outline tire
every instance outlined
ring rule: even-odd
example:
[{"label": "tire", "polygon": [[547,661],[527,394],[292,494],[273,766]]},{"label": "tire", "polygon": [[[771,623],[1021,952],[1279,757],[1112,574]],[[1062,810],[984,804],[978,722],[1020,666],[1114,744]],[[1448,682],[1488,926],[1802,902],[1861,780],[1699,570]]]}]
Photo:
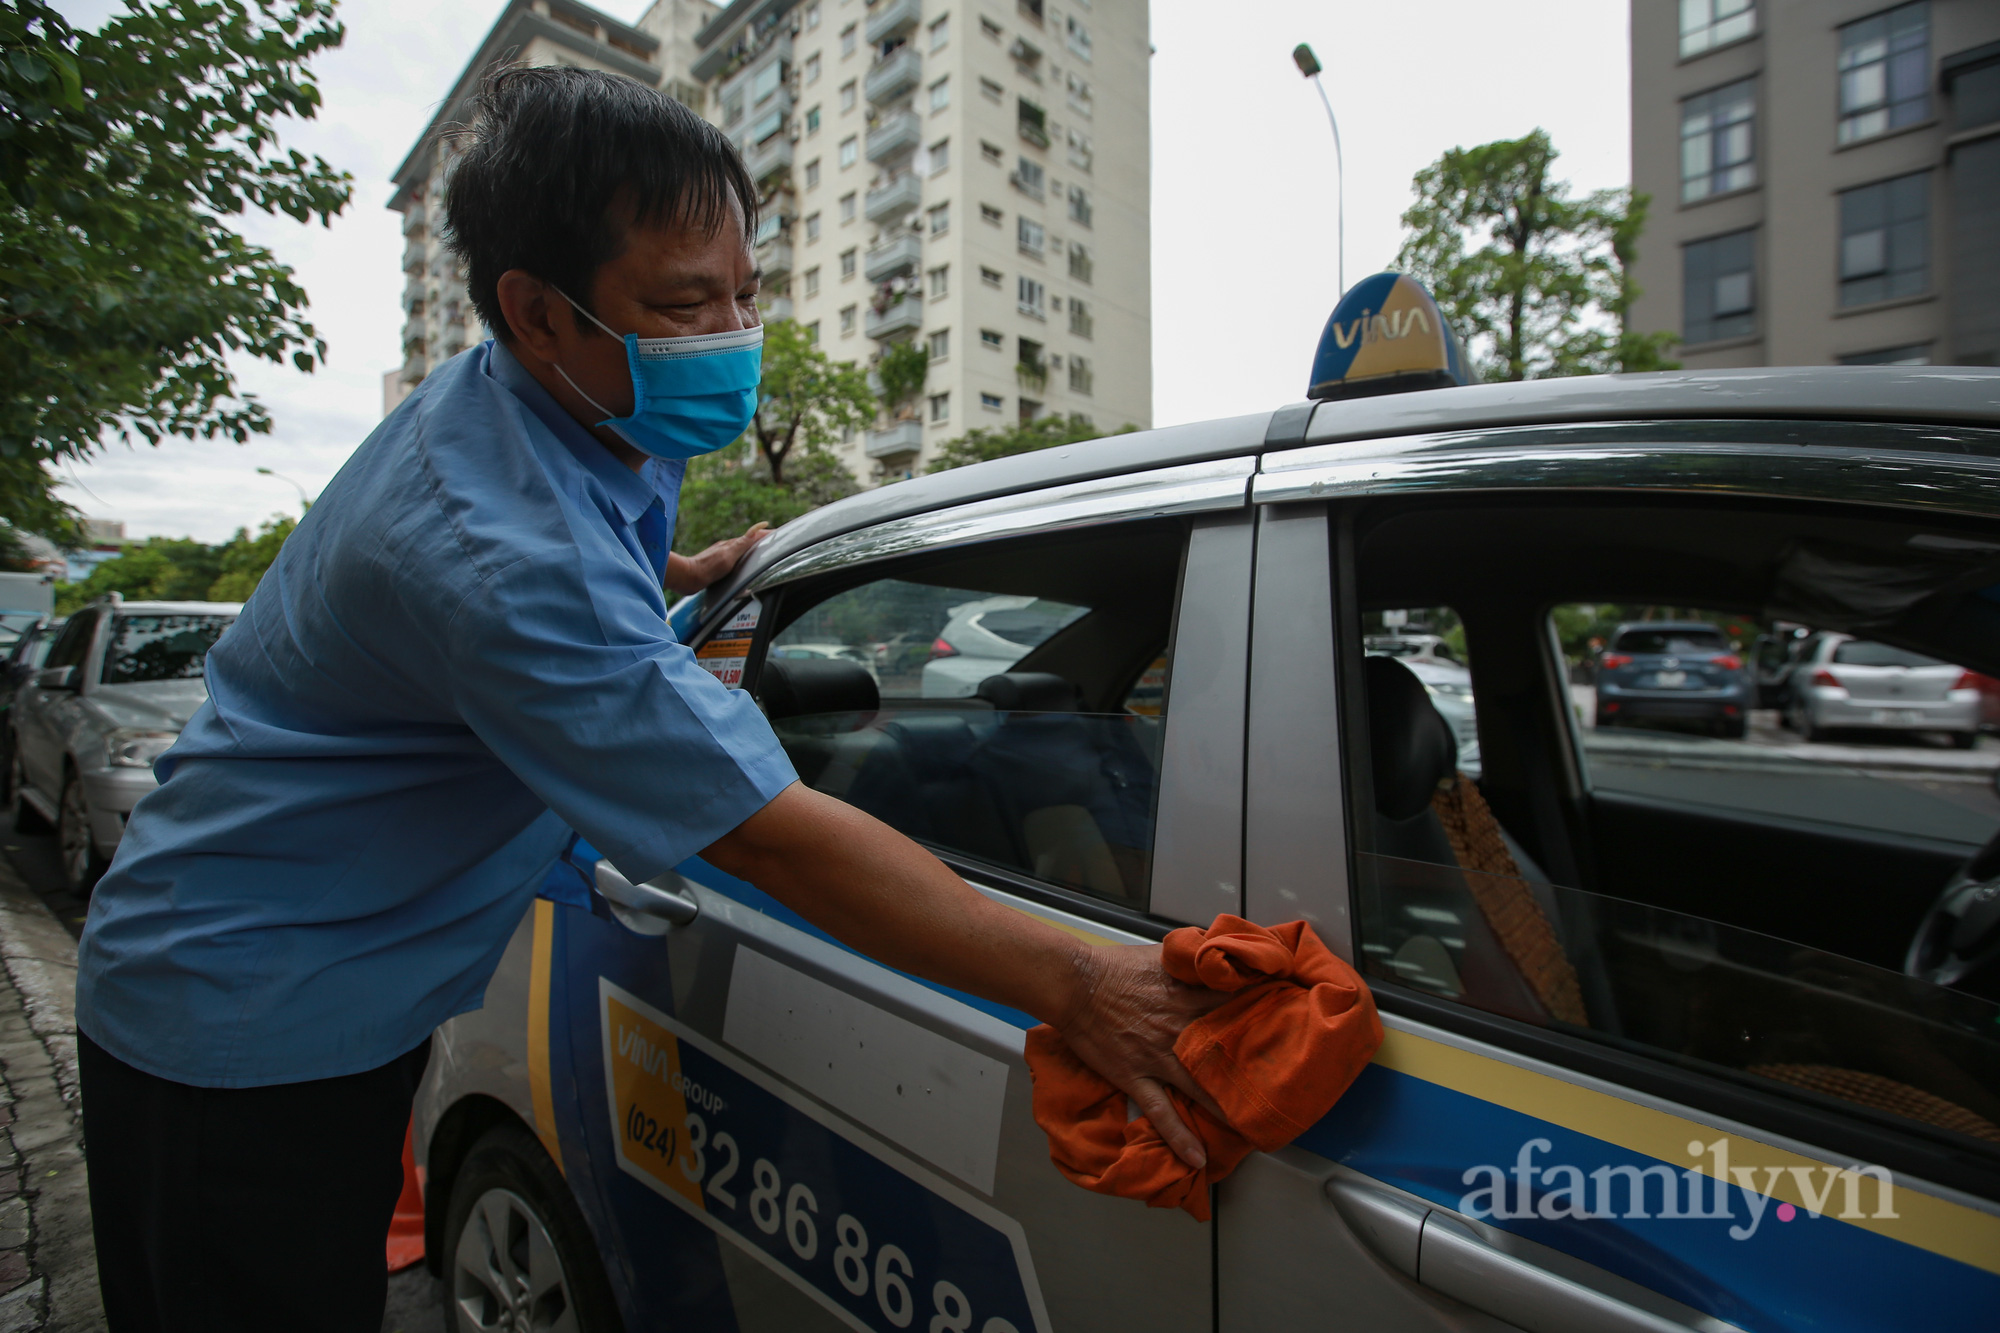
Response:
[{"label": "tire", "polygon": [[66,773],[56,827],[58,847],[66,883],[73,894],[86,900],[108,866],[108,862],[96,848],[87,799],[79,776],[72,770]]},{"label": "tire", "polygon": [[1953,748],[1960,750],[1972,750],[1975,746],[1979,735],[1975,732],[1948,732]]},{"label": "tire", "polygon": [[39,834],[51,831],[48,821],[22,797],[25,780],[17,738],[10,738],[4,772],[5,804],[12,814],[9,824],[16,833]]},{"label": "tire", "polygon": [[1802,710],[1797,719],[1795,730],[1803,742],[1810,744],[1825,741],[1825,729],[1816,725],[1809,712]]},{"label": "tire", "polygon": [[1716,733],[1718,737],[1726,739],[1745,739],[1748,728],[1746,719],[1739,717],[1734,719],[1726,718],[1719,720],[1716,726]]},{"label": "tire", "polygon": [[622,1333],[623,1326],[594,1240],[564,1180],[537,1141],[522,1127],[508,1122],[485,1133],[470,1150],[451,1187],[441,1257],[444,1324],[449,1333],[481,1333],[501,1329],[545,1329],[552,1333]]}]

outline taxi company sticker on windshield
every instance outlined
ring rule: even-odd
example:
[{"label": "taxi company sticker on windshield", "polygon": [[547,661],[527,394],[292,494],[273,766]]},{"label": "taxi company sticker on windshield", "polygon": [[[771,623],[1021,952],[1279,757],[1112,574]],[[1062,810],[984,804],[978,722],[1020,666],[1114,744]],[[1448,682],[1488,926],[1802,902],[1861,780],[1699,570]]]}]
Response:
[{"label": "taxi company sticker on windshield", "polygon": [[1049,1333],[1048,1320],[1020,1224],[924,1168],[862,1138],[834,1115],[601,977],[605,1069],[618,1167],[741,1247],[857,1330],[949,1329],[957,1333]]},{"label": "taxi company sticker on windshield", "polygon": [[715,635],[695,652],[699,664],[730,688],[740,688],[761,611],[761,604],[754,597],[716,631]]}]

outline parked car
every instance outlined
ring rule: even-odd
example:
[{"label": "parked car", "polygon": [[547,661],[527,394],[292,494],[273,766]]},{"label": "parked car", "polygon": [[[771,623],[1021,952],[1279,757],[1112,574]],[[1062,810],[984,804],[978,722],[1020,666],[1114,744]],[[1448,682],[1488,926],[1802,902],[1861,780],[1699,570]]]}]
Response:
[{"label": "parked car", "polygon": [[1408,663],[1427,662],[1458,666],[1457,659],[1446,640],[1442,636],[1426,633],[1371,635],[1364,638],[1365,649],[1370,653],[1393,657]]},{"label": "parked car", "polygon": [[1896,646],[1829,632],[1816,637],[1794,670],[1788,723],[1808,742],[1826,739],[1831,731],[1936,732],[1945,735],[1957,748],[1971,749],[1985,718],[1982,694],[1976,674],[1928,655]]},{"label": "parked car", "polygon": [[1458,766],[1473,775],[1479,771],[1478,742],[1471,672],[1449,658],[1420,653],[1383,652],[1375,646],[1381,640],[1371,637],[1364,642],[1367,654],[1392,657],[1401,662],[1422,684],[1433,705],[1451,728],[1458,751]]},{"label": "parked car", "polygon": [[45,820],[56,827],[65,876],[73,890],[85,894],[110,863],[133,805],[157,785],[151,768],[207,696],[203,674],[206,652],[241,611],[238,603],[125,601],[115,592],[76,611],[50,643],[43,665],[20,690],[8,714],[11,757],[7,790],[18,820]]},{"label": "parked car", "polygon": [[1007,595],[986,598],[951,607],[948,620],[936,636],[922,672],[924,698],[970,698],[983,680],[1004,671],[1081,614],[1082,610],[1031,596]]},{"label": "parked car", "polygon": [[[1839,571],[1880,568],[1925,599],[1875,633],[1917,652],[2000,672],[1985,588],[2000,579],[2000,373],[1957,367],[1769,369],[1555,379],[1349,399],[1108,438],[930,475],[830,505],[781,528],[711,595],[687,642],[742,636],[740,682],[762,702],[802,779],[909,832],[989,898],[1092,941],[1145,943],[1227,911],[1272,924],[1303,919],[1370,980],[1389,1038],[1331,1114],[1280,1152],[1253,1155],[1216,1189],[1212,1222],[1079,1190],[1057,1173],[1031,1111],[1024,1015],[901,973],[835,942],[786,906],[704,863],[618,868],[580,844],[550,873],[477,1010],[442,1029],[416,1106],[431,1258],[458,1331],[559,1310],[576,1327],[922,1331],[1573,1328],[1983,1328],[2000,1305],[2000,945],[1980,923],[2000,857],[1995,810],[1961,793],[1696,735],[1580,724],[1548,610],[1562,604],[1810,608],[1831,629],[1885,614]],[[1451,607],[1465,627],[1483,764],[1470,800],[1433,692],[1363,642],[1375,613]],[[1738,700],[1711,624],[1623,626],[1606,702]],[[943,637],[961,667],[874,679],[850,661],[789,661],[777,651],[839,619],[857,643]],[[974,616],[1065,606],[984,656],[960,646]]]},{"label": "parked car", "polygon": [[1619,625],[1597,663],[1595,720],[1598,727],[1659,724],[1700,726],[1720,736],[1739,738],[1746,734],[1749,712],[1755,705],[1758,686],[1735,647],[1716,625],[1703,622],[1647,622]]}]

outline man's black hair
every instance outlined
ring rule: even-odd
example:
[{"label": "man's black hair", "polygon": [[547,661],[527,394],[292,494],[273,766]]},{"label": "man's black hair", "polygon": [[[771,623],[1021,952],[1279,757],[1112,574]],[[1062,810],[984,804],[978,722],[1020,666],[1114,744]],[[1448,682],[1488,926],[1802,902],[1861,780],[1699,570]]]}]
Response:
[{"label": "man's black hair", "polygon": [[721,132],[683,105],[628,77],[578,68],[513,66],[492,75],[475,100],[471,127],[456,140],[460,154],[447,173],[444,238],[466,266],[470,299],[489,329],[504,342],[512,339],[496,293],[500,275],[517,267],[553,284],[578,302],[588,302],[597,269],[623,251],[627,222],[710,231],[729,224],[731,196],[739,202],[746,229],[755,228],[757,194],[736,150]]}]

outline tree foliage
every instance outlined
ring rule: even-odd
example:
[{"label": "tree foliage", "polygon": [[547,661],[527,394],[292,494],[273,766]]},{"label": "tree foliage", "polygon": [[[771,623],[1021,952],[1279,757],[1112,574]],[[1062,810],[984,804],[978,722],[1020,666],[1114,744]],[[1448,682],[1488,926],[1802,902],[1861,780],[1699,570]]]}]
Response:
[{"label": "tree foliage", "polygon": [[773,485],[787,485],[786,469],[795,452],[806,455],[827,450],[832,444],[873,421],[877,402],[864,373],[850,363],[834,363],[795,321],[779,320],[766,323],[760,401],[751,429],[765,474]]},{"label": "tree foliage", "polygon": [[858,487],[840,460],[826,446],[810,446],[792,458],[784,483],[773,482],[760,452],[753,450],[747,437],[711,455],[690,461],[681,491],[673,546],[683,553],[694,553],[719,540],[738,535],[760,520],[776,527],[820,506],[856,492]]},{"label": "tree foliage", "polygon": [[1596,191],[1578,200],[1551,170],[1558,155],[1545,131],[1539,129],[1524,138],[1453,149],[1417,174],[1413,183],[1417,200],[1401,217],[1406,234],[1395,264],[1425,283],[1466,342],[1485,379],[1504,380],[1670,368],[1664,352],[1676,339],[1669,333],[1632,333],[1624,323],[1638,291],[1629,274],[1650,201],[1624,188]]},{"label": "tree foliage", "polygon": [[1137,431],[1137,425],[1127,423],[1115,431],[1103,431],[1082,414],[1052,415],[1014,426],[976,429],[943,444],[925,470],[928,474],[968,465],[1055,446]]},{"label": "tree foliage", "polygon": [[287,515],[274,515],[254,536],[241,527],[229,542],[215,547],[189,539],[155,538],[127,547],[123,553],[99,564],[86,579],[56,587],[56,610],[65,615],[114,590],[128,600],[243,601],[251,594],[297,523]]},{"label": "tree foliage", "polygon": [[880,382],[883,405],[893,414],[912,405],[923,390],[928,371],[929,353],[926,347],[913,341],[891,343],[878,358],[875,369]]},{"label": "tree foliage", "polygon": [[322,161],[281,147],[276,129],[281,118],[314,116],[322,99],[305,66],[312,56],[342,42],[332,0],[132,0],[96,33],[75,31],[44,0],[0,0],[0,444],[0,517],[22,528],[67,537],[74,513],[54,496],[50,461],[88,457],[107,438],[155,443],[168,436],[247,438],[272,429],[267,409],[237,391],[227,358],[238,352],[309,371],[324,360],[326,347],[304,315],[307,295],[268,250],[245,241],[226,222],[248,208],[326,223],[350,200],[350,178]]}]

